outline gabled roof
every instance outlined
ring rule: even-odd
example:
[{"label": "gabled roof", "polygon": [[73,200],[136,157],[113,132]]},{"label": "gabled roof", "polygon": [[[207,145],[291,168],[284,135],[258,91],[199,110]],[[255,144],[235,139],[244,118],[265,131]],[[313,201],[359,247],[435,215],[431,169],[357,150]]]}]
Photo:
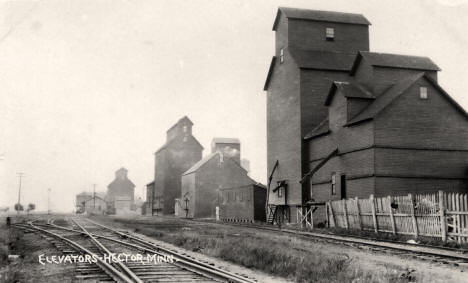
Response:
[{"label": "gabled roof", "polygon": [[273,74],[273,69],[275,65],[276,59],[276,58],[277,57],[273,56],[271,61],[267,76],[264,86],[263,90],[266,91],[268,90],[268,88],[272,74]]},{"label": "gabled roof", "polygon": [[360,51],[357,56],[352,66],[350,74],[353,75],[357,70],[361,61],[364,60],[373,66],[408,69],[419,70],[439,71],[442,70],[428,57],[413,56],[394,54],[379,53],[364,51]]},{"label": "gabled roof", "polygon": [[468,114],[465,109],[454,100],[433,78],[427,75],[424,75],[424,78],[430,82],[437,90],[441,92],[441,93],[455,108],[458,111],[467,118],[468,118]]},{"label": "gabled roof", "polygon": [[102,198],[97,195],[96,196],[92,196],[92,197],[84,201],[85,203],[92,200],[97,199],[99,199],[105,202],[106,202],[105,199]]},{"label": "gabled roof", "polygon": [[375,99],[375,97],[371,92],[367,90],[362,86],[358,83],[350,81],[351,82],[342,82],[334,81],[331,87],[328,95],[326,99],[325,106],[329,106],[337,90],[339,90],[345,97],[350,98]]},{"label": "gabled roof", "polygon": [[134,188],[135,188],[135,186],[133,182],[128,179],[121,179],[115,178],[108,186],[108,188],[115,186],[124,185],[124,186],[128,186]]},{"label": "gabled roof", "polygon": [[321,136],[330,133],[329,124],[329,122],[328,117],[321,122],[313,129],[308,133],[306,134],[304,138],[305,140]]},{"label": "gabled roof", "polygon": [[[293,48],[287,47],[284,49],[288,50],[294,60],[299,68],[305,69],[324,70],[334,71],[349,72],[351,69],[356,56],[356,53],[346,53],[336,52],[322,51],[304,50]],[[269,84],[272,76],[276,61],[276,57],[273,57],[264,86],[264,91],[268,90]]]},{"label": "gabled roof", "polygon": [[[92,192],[86,192],[84,191],[77,195],[78,196],[84,196],[91,197],[91,199],[94,193]],[[106,192],[95,192],[95,195],[101,198],[105,198],[106,196]]]},{"label": "gabled roof", "polygon": [[266,189],[267,189],[266,185],[262,184],[263,183],[256,182],[256,184],[255,185],[261,188]]},{"label": "gabled roof", "polygon": [[361,14],[347,13],[340,12],[324,11],[303,9],[283,7],[279,7],[277,13],[272,29],[275,31],[279,20],[280,12],[284,13],[285,17],[295,19],[308,20],[313,21],[332,22],[352,24],[363,25],[368,25],[372,24]]},{"label": "gabled roof", "polygon": [[220,154],[219,152],[215,152],[206,156],[193,165],[193,166],[183,173],[181,174],[183,175],[187,175],[193,173],[197,171],[204,165],[209,161],[216,156]]},{"label": "gabled roof", "polygon": [[[211,160],[215,157],[223,154],[218,151],[213,153],[212,153],[207,156],[203,158],[182,174],[182,175],[186,175],[197,172],[200,169]],[[224,156],[224,162],[231,162],[238,166],[241,169],[247,174],[248,172],[241,165],[231,158]]]},{"label": "gabled roof", "polygon": [[99,198],[105,199],[107,195],[107,193],[105,192],[96,192],[96,196],[101,197]]},{"label": "gabled roof", "polygon": [[237,138],[213,138],[212,143],[235,143],[240,144],[240,140]]},{"label": "gabled roof", "polygon": [[391,87],[381,95],[378,98],[355,117],[350,120],[345,126],[349,126],[363,121],[368,120],[373,118],[384,109],[399,96],[403,93],[422,77],[424,76],[424,72],[411,76],[406,79],[399,82]]},{"label": "gabled roof", "polygon": [[373,119],[401,95],[407,91],[412,85],[422,78],[424,78],[440,92],[455,108],[458,111],[468,119],[468,114],[463,107],[462,107],[433,79],[429,76],[422,72],[415,75],[411,76],[404,80],[396,84],[386,91],[381,95],[372,103],[355,117],[350,120],[345,126],[351,126],[359,123],[365,121]]},{"label": "gabled roof", "polygon": [[193,125],[193,122],[186,116],[183,117],[177,121],[174,125],[170,127],[167,131],[168,132],[173,128],[179,124],[184,121],[188,122],[191,125]]},{"label": "gabled roof", "polygon": [[251,181],[251,183],[246,185],[242,185],[230,187],[225,187],[220,189],[220,191],[223,191],[237,189],[246,187],[255,186],[256,186],[262,189],[267,189],[266,185],[265,185],[261,183],[257,182],[251,178],[249,177],[248,177]]},{"label": "gabled roof", "polygon": [[346,53],[336,52],[322,51],[304,50],[293,48],[288,48],[288,50],[298,66],[305,69],[329,70],[342,71],[350,71],[354,61],[356,57],[356,53]]},{"label": "gabled roof", "polygon": [[[164,149],[165,149],[171,145],[177,139],[172,139],[168,141],[166,141],[166,143],[162,145],[159,149],[156,150],[155,154],[159,152]],[[196,138],[192,135],[188,135],[187,137],[191,139],[197,143],[201,149],[205,149],[204,148]]]},{"label": "gabled roof", "polygon": [[307,173],[304,175],[300,181],[301,184],[305,182],[305,181],[309,179],[332,158],[340,153],[339,152],[339,151],[337,147],[336,147],[323,159]]},{"label": "gabled roof", "polygon": [[170,144],[170,140],[169,142],[164,143],[161,147],[156,150],[155,154],[161,151],[162,151],[162,150],[167,148],[168,144]]}]

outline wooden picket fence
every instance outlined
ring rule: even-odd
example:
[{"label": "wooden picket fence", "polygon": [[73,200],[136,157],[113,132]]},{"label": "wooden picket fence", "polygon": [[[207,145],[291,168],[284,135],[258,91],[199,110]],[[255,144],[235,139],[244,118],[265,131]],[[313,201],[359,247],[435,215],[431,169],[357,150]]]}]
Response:
[{"label": "wooden picket fence", "polygon": [[329,226],[350,229],[358,229],[397,234],[441,238],[444,242],[448,239],[455,240],[460,243],[468,242],[468,195],[459,193],[446,193],[440,190],[438,193],[430,194],[410,194],[403,196],[392,196],[376,198],[372,195],[367,199],[351,199],[332,201],[326,202],[326,207]]}]

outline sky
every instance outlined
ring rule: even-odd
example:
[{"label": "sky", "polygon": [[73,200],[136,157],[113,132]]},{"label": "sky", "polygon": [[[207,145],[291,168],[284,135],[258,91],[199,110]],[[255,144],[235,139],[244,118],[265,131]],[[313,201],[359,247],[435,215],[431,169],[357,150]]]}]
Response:
[{"label": "sky", "polygon": [[165,141],[166,130],[185,114],[194,122],[193,134],[205,148],[203,155],[209,154],[211,138],[216,137],[238,137],[241,142],[241,156],[250,160],[251,177],[260,182],[266,183],[266,94],[263,87],[274,48],[273,22],[279,6],[358,13],[364,14],[370,21],[370,51],[429,56],[442,70],[439,75],[439,84],[460,104],[468,110],[468,27],[468,0],[417,0],[413,1],[349,0],[314,1],[231,0],[163,1],[85,0],[27,1],[0,1],[0,206],[11,206],[17,201],[19,182],[17,172],[23,172],[21,199],[22,204],[35,203],[38,210],[47,210],[47,188],[51,189],[50,201],[52,211],[73,211],[74,195],[85,190],[92,191],[92,184],[96,184],[97,191],[104,191],[114,177],[114,172],[122,166],[129,170],[129,177],[136,185],[136,196],[142,196],[146,184],[152,181],[154,174],[154,153]]}]

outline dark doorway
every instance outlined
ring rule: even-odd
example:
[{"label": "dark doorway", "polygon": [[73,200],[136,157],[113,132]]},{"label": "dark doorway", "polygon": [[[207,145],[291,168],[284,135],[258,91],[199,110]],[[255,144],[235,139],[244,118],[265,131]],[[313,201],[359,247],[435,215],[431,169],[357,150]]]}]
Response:
[{"label": "dark doorway", "polygon": [[340,184],[341,182],[341,199],[345,199],[347,198],[346,191],[346,175],[341,175]]}]

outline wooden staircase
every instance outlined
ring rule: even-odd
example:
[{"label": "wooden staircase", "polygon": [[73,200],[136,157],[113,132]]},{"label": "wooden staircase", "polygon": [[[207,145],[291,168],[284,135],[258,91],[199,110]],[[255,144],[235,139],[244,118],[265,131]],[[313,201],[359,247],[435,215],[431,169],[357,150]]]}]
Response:
[{"label": "wooden staircase", "polygon": [[282,226],[283,222],[287,222],[290,221],[290,213],[289,206],[287,205],[279,205],[269,204],[268,207],[269,211],[267,219],[267,224]]},{"label": "wooden staircase", "polygon": [[269,211],[267,219],[267,223],[273,225],[275,221],[277,213],[277,206],[275,205],[268,205]]}]

